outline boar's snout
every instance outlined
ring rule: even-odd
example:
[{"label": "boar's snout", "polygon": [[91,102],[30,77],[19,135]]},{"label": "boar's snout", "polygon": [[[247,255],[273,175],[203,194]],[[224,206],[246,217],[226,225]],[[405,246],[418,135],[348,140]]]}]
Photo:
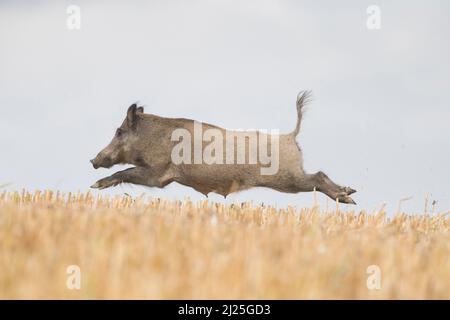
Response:
[{"label": "boar's snout", "polygon": [[94,169],[98,169],[99,167],[99,166],[96,161],[96,159],[91,159],[90,161],[92,164],[94,168]]},{"label": "boar's snout", "polygon": [[111,159],[109,157],[105,157],[100,154],[99,155],[90,161],[95,169],[97,169],[101,167],[105,168],[109,168],[112,167],[113,163]]}]

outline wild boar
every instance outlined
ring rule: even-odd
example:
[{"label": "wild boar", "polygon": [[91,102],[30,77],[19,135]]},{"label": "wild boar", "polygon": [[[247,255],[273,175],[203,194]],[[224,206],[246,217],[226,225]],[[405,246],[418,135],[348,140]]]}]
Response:
[{"label": "wild boar", "polygon": [[226,196],[231,193],[255,187],[265,187],[288,193],[308,192],[316,190],[342,203],[356,204],[349,195],[357,191],[349,187],[343,187],[335,183],[322,171],[312,174],[304,173],[302,152],[295,139],[300,131],[304,105],[310,100],[310,91],[302,91],[297,97],[297,122],[294,130],[287,134],[268,133],[261,131],[238,131],[227,130],[210,124],[182,118],[167,118],[145,113],[143,108],[133,104],[128,109],[126,117],[108,146],[103,149],[91,162],[95,169],[100,167],[109,168],[116,164],[131,164],[136,166],[120,171],[98,181],[90,187],[103,189],[123,183],[128,183],[161,188],[175,181],[183,185],[188,186],[207,196],[211,191]]}]

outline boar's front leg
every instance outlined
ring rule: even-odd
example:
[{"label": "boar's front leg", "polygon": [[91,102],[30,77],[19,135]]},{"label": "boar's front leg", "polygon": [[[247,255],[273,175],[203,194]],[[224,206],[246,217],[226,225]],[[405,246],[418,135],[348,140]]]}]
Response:
[{"label": "boar's front leg", "polygon": [[117,172],[110,176],[99,180],[93,185],[90,187],[93,188],[103,189],[115,186],[122,183],[129,183],[148,186],[153,187],[163,187],[169,183],[173,181],[173,180],[167,177],[158,177],[148,168],[138,167],[134,167],[121,171]]}]

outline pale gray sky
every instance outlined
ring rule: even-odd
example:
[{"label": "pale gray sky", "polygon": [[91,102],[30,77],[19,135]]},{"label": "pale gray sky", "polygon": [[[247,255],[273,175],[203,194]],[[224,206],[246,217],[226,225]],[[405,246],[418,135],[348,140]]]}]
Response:
[{"label": "pale gray sky", "polygon": [[[12,182],[8,189],[59,189],[68,191],[85,190],[96,180],[122,168],[94,170],[88,161],[109,142],[131,103],[139,101],[146,106],[146,112],[172,117],[186,117],[230,128],[276,128],[283,132],[292,131],[296,121],[295,98],[298,90],[313,89],[314,99],[305,116],[299,141],[304,151],[306,171],[322,170],[338,183],[351,186],[359,191],[354,196],[359,209],[373,210],[386,201],[390,212],[395,211],[399,199],[409,196],[414,197],[401,207],[407,212],[423,212],[425,195],[438,202],[437,207],[441,211],[450,209],[450,134],[447,128],[450,117],[450,1],[279,1],[258,0],[232,1],[75,1],[0,1],[0,156],[0,184]],[[252,201],[278,205],[310,206],[314,197],[311,193],[289,195],[266,189],[254,189],[231,196],[227,201]],[[114,194],[123,192],[180,199],[188,196],[196,200],[204,197],[189,188],[174,184],[163,190],[134,186],[122,186],[100,192]],[[71,31],[66,28],[67,6],[72,4],[81,7],[81,30]],[[366,9],[371,3],[381,7],[381,30],[368,30]],[[224,201],[219,195],[211,195],[211,200]],[[327,198],[319,194],[319,199],[324,206]]]}]

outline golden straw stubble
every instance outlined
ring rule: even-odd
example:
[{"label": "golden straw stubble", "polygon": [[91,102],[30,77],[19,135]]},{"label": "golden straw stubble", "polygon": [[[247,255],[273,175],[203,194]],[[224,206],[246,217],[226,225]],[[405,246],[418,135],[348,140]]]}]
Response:
[{"label": "golden straw stubble", "polygon": [[[0,196],[0,298],[71,298],[81,298],[220,299],[373,299],[450,299],[449,221],[448,214],[416,215],[398,214],[389,219],[385,212],[361,213],[340,211],[338,206],[327,213],[318,206],[300,209],[290,207],[283,209],[247,203],[226,205],[204,201],[194,203],[188,200],[174,202],[146,197],[117,196],[113,197],[76,192],[45,191],[3,192]],[[68,286],[69,266],[79,267],[80,285],[79,289]],[[370,287],[371,270],[379,270],[379,288]]]}]

